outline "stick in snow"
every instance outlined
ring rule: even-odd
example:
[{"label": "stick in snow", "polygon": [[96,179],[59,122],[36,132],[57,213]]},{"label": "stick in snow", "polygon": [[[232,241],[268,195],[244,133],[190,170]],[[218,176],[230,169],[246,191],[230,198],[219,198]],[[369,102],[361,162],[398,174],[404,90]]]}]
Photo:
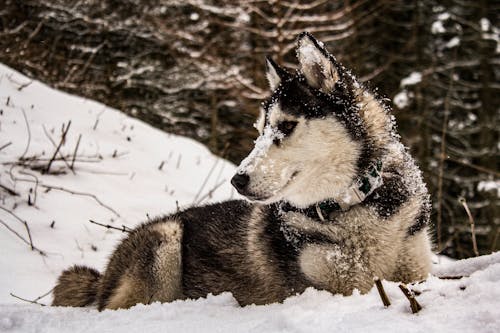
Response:
[{"label": "stick in snow", "polygon": [[94,224],[110,229],[118,230],[119,231],[128,233],[132,232],[132,229],[124,225],[122,225],[122,228],[120,228],[113,226],[99,223],[92,220],[89,220],[90,223]]},{"label": "stick in snow", "polygon": [[463,206],[468,216],[471,230],[472,239],[473,251],[475,255],[475,256],[479,256],[479,254],[477,246],[475,231],[475,225],[474,220],[471,213],[466,201],[465,197],[460,197],[458,200]]},{"label": "stick in snow", "polygon": [[402,284],[398,284],[400,289],[408,300],[409,300],[411,309],[413,314],[418,313],[422,308],[420,304],[417,301],[413,292],[408,289],[406,285]]},{"label": "stick in snow", "polygon": [[376,286],[381,299],[385,307],[387,307],[391,305],[390,301],[385,291],[381,281],[378,277],[375,277],[374,280]]},{"label": "stick in snow", "polygon": [[53,287],[50,291],[49,289],[49,291],[33,300],[29,300],[16,295],[12,293],[10,293],[11,296],[17,299],[34,304],[36,304],[42,306],[46,306],[46,304],[40,303],[38,301],[51,293],[54,289]]}]

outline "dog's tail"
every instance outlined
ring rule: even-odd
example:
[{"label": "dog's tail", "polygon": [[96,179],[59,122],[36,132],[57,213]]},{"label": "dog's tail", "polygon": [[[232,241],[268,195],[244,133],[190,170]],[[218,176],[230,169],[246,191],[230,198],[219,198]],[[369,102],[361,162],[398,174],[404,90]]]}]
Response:
[{"label": "dog's tail", "polygon": [[59,277],[56,285],[53,291],[53,306],[65,306],[82,307],[91,305],[96,301],[101,274],[95,269],[83,266],[73,266],[62,273]]}]

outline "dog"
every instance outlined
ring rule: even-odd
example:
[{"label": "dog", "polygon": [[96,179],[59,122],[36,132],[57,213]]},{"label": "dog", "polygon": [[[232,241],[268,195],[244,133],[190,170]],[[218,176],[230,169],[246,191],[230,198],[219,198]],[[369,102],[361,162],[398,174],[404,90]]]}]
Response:
[{"label": "dog", "polygon": [[365,294],[373,287],[375,277],[406,283],[427,278],[431,267],[431,241],[429,234],[430,199],[420,171],[406,149],[400,142],[389,108],[375,95],[365,87],[326,50],[323,44],[307,33],[302,33],[297,40],[298,71],[294,72],[280,67],[268,57],[266,75],[272,92],[271,97],[263,103],[255,126],[260,134],[252,151],[241,163],[231,181],[236,190],[249,200],[235,200],[192,208],[142,224],[117,246],[103,275],[90,267],[75,266],[62,273],[53,292],[53,306],[97,306],[98,310],[128,308],[138,303],[167,302],[179,299],[195,298],[230,291],[241,305],[280,302],[311,287],[349,296],[356,289]]}]

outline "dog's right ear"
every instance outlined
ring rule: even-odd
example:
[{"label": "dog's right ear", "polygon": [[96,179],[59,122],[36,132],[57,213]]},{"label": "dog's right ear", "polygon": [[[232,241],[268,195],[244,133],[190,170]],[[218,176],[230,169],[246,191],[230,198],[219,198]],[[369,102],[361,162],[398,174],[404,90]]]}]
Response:
[{"label": "dog's right ear", "polygon": [[288,76],[288,72],[282,68],[277,65],[270,57],[266,57],[266,76],[269,83],[270,89],[273,91],[277,88],[284,79]]}]

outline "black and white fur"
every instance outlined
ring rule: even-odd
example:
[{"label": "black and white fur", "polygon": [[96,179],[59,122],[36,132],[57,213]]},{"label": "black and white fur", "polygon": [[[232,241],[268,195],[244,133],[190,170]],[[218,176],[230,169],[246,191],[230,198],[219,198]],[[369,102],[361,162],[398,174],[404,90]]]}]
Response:
[{"label": "black and white fur", "polygon": [[[272,95],[263,105],[256,126],[260,134],[254,149],[242,163],[232,181],[237,190],[252,201],[233,201],[193,208],[149,222],[138,227],[116,248],[103,275],[88,267],[75,266],[62,273],[54,292],[54,305],[83,306],[95,304],[100,309],[127,308],[137,303],[168,302],[176,299],[193,298],[230,291],[241,305],[278,302],[311,286],[348,296],[355,288],[365,293],[372,287],[374,276],[389,280],[409,282],[426,278],[430,270],[431,244],[427,231],[430,209],[428,194],[420,173],[411,157],[400,143],[388,110],[373,94],[366,89],[311,35],[304,33],[298,37],[297,54],[300,68],[293,74],[267,59],[267,73]],[[357,185],[373,171],[373,165],[381,166],[369,191],[360,192]]]}]

